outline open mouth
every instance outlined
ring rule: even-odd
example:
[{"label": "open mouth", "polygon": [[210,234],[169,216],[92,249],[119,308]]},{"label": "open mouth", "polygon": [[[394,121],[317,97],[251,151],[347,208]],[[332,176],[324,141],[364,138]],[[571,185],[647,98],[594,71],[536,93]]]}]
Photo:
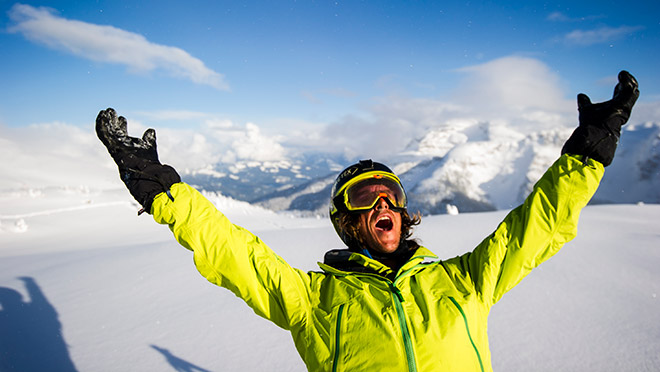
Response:
[{"label": "open mouth", "polygon": [[375,226],[377,230],[388,231],[392,230],[393,226],[393,224],[392,219],[388,216],[382,216],[381,218],[380,216]]}]

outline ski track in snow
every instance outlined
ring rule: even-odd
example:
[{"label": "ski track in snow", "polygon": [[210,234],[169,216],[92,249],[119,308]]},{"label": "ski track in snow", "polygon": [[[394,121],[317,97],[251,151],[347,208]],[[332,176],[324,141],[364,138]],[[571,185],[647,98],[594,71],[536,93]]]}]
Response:
[{"label": "ski track in snow", "polygon": [[12,220],[23,219],[32,217],[53,215],[63,213],[71,212],[80,211],[88,209],[97,208],[111,207],[121,205],[130,206],[134,204],[128,201],[117,201],[115,202],[109,202],[85,205],[76,206],[61,208],[47,210],[27,213],[11,215],[4,215],[0,214],[0,220]]}]

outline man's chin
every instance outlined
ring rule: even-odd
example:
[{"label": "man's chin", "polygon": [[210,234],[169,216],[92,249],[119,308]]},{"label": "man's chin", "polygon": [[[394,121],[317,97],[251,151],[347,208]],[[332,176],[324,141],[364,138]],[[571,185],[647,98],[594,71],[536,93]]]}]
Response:
[{"label": "man's chin", "polygon": [[377,248],[374,249],[379,252],[384,254],[388,254],[394,252],[398,247],[398,241],[393,240],[389,239],[385,240],[381,240],[377,239],[376,242]]}]

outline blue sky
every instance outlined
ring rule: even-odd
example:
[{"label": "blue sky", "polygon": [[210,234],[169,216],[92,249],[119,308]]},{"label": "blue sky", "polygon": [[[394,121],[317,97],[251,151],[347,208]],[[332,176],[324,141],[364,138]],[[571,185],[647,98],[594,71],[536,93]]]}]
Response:
[{"label": "blue sky", "polygon": [[362,126],[368,131],[378,127],[381,120],[418,121],[441,120],[442,114],[426,118],[427,113],[452,107],[486,118],[525,107],[565,113],[575,119],[575,94],[586,91],[596,102],[610,97],[618,71],[626,68],[639,79],[642,93],[639,120],[659,121],[660,77],[656,70],[660,54],[660,1],[582,1],[560,2],[511,1],[500,5],[495,2],[369,1],[202,1],[180,2],[162,1],[109,1],[0,1],[0,86],[0,127],[16,127],[55,122],[88,129],[100,109],[111,106],[134,122],[159,128],[184,128],[194,131],[204,126],[257,131],[280,138],[296,131],[318,131],[317,137]]}]

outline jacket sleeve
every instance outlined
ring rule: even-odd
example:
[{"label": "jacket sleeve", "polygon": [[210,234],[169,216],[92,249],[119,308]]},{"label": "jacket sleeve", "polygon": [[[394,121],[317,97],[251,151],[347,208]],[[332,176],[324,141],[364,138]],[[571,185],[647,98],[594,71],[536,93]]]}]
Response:
[{"label": "jacket sleeve", "polygon": [[284,329],[291,329],[297,323],[302,322],[309,308],[308,290],[310,278],[305,272],[293,268],[278,256],[257,237],[245,229],[233,224],[209,201],[195,189],[184,183],[178,183],[171,186],[172,201],[163,193],[156,197],[152,206],[152,213],[157,223],[168,224],[178,242],[194,253],[194,262],[199,272],[212,283],[226,288],[242,299],[259,315],[273,322]]},{"label": "jacket sleeve", "polygon": [[491,307],[508,291],[516,285],[533,269],[558,252],[561,247],[576,236],[578,220],[581,209],[586,205],[595,192],[604,173],[603,165],[591,159],[584,165],[579,158],[567,154],[562,156],[552,165],[535,185],[532,192],[521,205],[510,212],[493,233],[480,243],[473,252],[457,258],[461,274],[467,276],[484,303]]}]

